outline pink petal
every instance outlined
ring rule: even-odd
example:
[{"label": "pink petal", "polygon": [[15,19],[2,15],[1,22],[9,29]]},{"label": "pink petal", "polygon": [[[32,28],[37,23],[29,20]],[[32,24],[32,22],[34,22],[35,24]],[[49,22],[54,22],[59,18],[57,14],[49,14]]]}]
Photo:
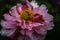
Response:
[{"label": "pink petal", "polygon": [[47,14],[44,16],[43,17],[45,21],[45,24],[47,28],[47,30],[49,30],[53,29],[54,24],[53,23],[53,16],[49,14]]},{"label": "pink petal", "polygon": [[33,30],[23,29],[19,32],[23,35],[27,35],[30,36],[33,32]]},{"label": "pink petal", "polygon": [[[19,4],[18,4],[17,7],[15,6],[11,8],[9,12],[11,16],[14,17],[16,19],[16,21],[21,22],[21,17],[20,17],[20,14],[18,12],[19,7],[18,6]],[[18,7],[18,8],[17,7]],[[14,20],[14,19],[13,20]]]},{"label": "pink petal", "polygon": [[33,8],[34,15],[35,13],[36,15],[39,11],[39,8]]},{"label": "pink petal", "polygon": [[16,28],[16,22],[10,21],[3,21],[2,19],[1,24],[1,26],[4,28],[11,29],[9,28],[13,29],[11,28]]},{"label": "pink petal", "polygon": [[38,14],[35,14],[32,20],[32,22],[34,22],[43,23],[44,21],[43,16]]},{"label": "pink petal", "polygon": [[45,35],[47,31],[45,30],[47,29],[42,26],[40,26],[33,29],[37,32],[37,33],[41,35]]},{"label": "pink petal", "polygon": [[29,26],[33,28],[34,27],[36,27],[44,25],[45,24],[43,24],[36,22],[31,22],[33,23],[29,23]]},{"label": "pink petal", "polygon": [[46,6],[43,4],[38,8],[34,8],[33,10],[34,14],[39,14],[43,16],[43,18],[46,14],[47,16],[48,10],[47,11]]},{"label": "pink petal", "polygon": [[[29,37],[30,39],[31,40],[43,40],[44,39],[46,34],[42,35],[42,36],[35,33],[34,32],[33,30],[23,30],[21,31],[23,34],[26,33],[26,37],[24,38],[27,38],[26,40],[30,40],[28,38]],[[23,36],[19,36],[23,38],[22,39],[24,39]],[[21,38],[18,39],[20,40]],[[24,32],[25,31],[27,32]]]},{"label": "pink petal", "polygon": [[3,16],[5,20],[10,21],[16,21],[16,19],[12,16],[11,16],[8,14],[4,14]]},{"label": "pink petal", "polygon": [[26,30],[26,35],[30,36],[30,34],[31,36],[34,31],[32,30]]},{"label": "pink petal", "polygon": [[[18,40],[23,40],[24,39],[24,40],[31,40],[31,35],[32,35],[33,31],[30,30],[21,30],[20,32],[22,32],[23,35],[20,34],[18,38]],[[26,34],[24,35],[24,34]],[[25,36],[25,35],[27,35]]]},{"label": "pink petal", "polygon": [[15,31],[17,29],[13,28],[15,29],[5,29],[3,28],[0,32],[0,34],[4,36],[8,36],[8,37],[12,35]]},{"label": "pink petal", "polygon": [[52,29],[54,24],[52,23],[54,22],[50,23],[52,20],[53,22],[53,16],[49,14],[48,15],[48,10],[47,10],[45,5],[43,4],[42,4],[39,9],[39,12],[38,13],[43,16],[43,18],[47,26],[45,27],[48,27],[48,30]]},{"label": "pink petal", "polygon": [[23,29],[24,30],[20,30],[20,33],[23,35],[25,35],[25,30]]},{"label": "pink petal", "polygon": [[21,28],[23,29],[27,28],[25,29],[31,30],[33,28],[29,26],[29,23],[26,23],[25,19],[22,23]]},{"label": "pink petal", "polygon": [[22,20],[22,23],[21,28],[24,29],[26,28],[26,21],[24,20]]},{"label": "pink petal", "polygon": [[28,7],[29,7],[32,11],[33,7],[30,3],[29,0],[26,0],[26,3]]},{"label": "pink petal", "polygon": [[47,15],[43,16],[43,20],[44,19],[46,23],[50,23],[48,22],[53,21],[53,16],[49,14],[45,14]]},{"label": "pink petal", "polygon": [[45,15],[48,13],[48,10],[47,10],[45,5],[43,3],[39,8],[39,13],[38,11],[39,14],[44,16]]},{"label": "pink petal", "polygon": [[47,30],[51,30],[55,27],[54,26],[53,22],[49,22],[51,23],[46,23],[47,27]]},{"label": "pink petal", "polygon": [[17,40],[17,39],[20,34],[20,29],[18,28],[17,27],[15,31],[12,35],[8,36],[13,40]]},{"label": "pink petal", "polygon": [[17,4],[16,8],[18,13],[19,13],[19,15],[22,10],[22,5],[21,4]]},{"label": "pink petal", "polygon": [[34,0],[29,3],[34,7],[32,8],[38,8],[39,6]]},{"label": "pink petal", "polygon": [[43,4],[41,4],[40,9],[43,9],[41,10],[48,8]]},{"label": "pink petal", "polygon": [[40,35],[34,32],[28,37],[32,40],[44,40],[46,34],[44,35]]},{"label": "pink petal", "polygon": [[12,7],[9,11],[10,15],[17,19],[20,19],[20,16],[17,11],[16,6]]}]

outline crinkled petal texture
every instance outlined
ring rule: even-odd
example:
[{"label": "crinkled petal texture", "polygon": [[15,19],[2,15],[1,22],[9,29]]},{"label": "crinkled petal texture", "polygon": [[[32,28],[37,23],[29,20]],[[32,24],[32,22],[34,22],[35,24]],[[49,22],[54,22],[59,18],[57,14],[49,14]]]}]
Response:
[{"label": "crinkled petal texture", "polygon": [[[13,38],[17,35],[19,35],[18,38],[18,40],[24,40],[22,39],[29,40],[44,40],[44,38],[47,32],[47,30],[51,30],[53,27],[54,26],[53,21],[53,16],[49,14],[48,15],[48,10],[44,4],[43,3],[40,7],[37,3],[34,2],[36,1],[28,2],[27,0],[27,3],[22,5],[23,4],[18,4],[10,9],[9,12],[4,14],[3,16],[3,20],[1,20],[2,31],[1,29],[0,33],[1,35],[10,37],[11,38],[14,40],[16,40]],[[28,23],[24,20],[22,20],[20,15],[21,11],[22,11],[27,8],[30,8],[31,12],[32,10],[34,15],[32,20],[31,18]],[[16,36],[16,38],[17,38],[17,37]]]}]

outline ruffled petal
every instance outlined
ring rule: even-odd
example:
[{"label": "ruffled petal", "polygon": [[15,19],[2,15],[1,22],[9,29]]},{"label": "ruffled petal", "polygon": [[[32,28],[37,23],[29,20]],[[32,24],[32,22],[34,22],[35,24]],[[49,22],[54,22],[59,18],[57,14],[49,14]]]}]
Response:
[{"label": "ruffled petal", "polygon": [[25,35],[25,30],[23,29],[24,30],[20,30],[20,33],[23,35]]},{"label": "ruffled petal", "polygon": [[45,35],[41,35],[34,32],[29,36],[31,40],[44,40],[46,33]]},{"label": "ruffled petal", "polygon": [[[16,21],[21,22],[20,12],[20,10],[21,12],[20,7],[18,3],[17,6],[12,7],[9,11],[9,13],[12,17],[16,19]],[[19,11],[19,12],[18,13],[18,11]],[[13,20],[14,20],[14,19],[13,18]]]},{"label": "ruffled petal", "polygon": [[33,8],[33,10],[34,14],[38,14],[39,10],[39,8]]},{"label": "ruffled petal", "polygon": [[26,23],[25,19],[24,21],[22,21],[21,27],[22,29],[26,29],[31,30],[33,28],[29,26],[29,23]]},{"label": "ruffled petal", "polygon": [[[31,40],[31,36],[33,32],[33,30],[21,30],[23,31],[19,31],[23,34],[24,38],[21,36],[23,39],[27,40]],[[26,36],[25,37],[25,35],[26,35]]]},{"label": "ruffled petal", "polygon": [[9,14],[15,18],[18,19],[20,19],[20,16],[17,11],[16,6],[12,7],[9,11]]},{"label": "ruffled petal", "polygon": [[34,8],[38,8],[39,6],[35,1],[31,1],[30,3],[33,7]]},{"label": "ruffled petal", "polygon": [[32,22],[34,22],[43,23],[44,21],[43,16],[39,14],[35,14],[32,20]]},{"label": "ruffled petal", "polygon": [[52,21],[53,21],[53,16],[49,14],[45,14],[47,15],[43,16],[43,20],[44,19],[46,23],[48,23]]},{"label": "ruffled petal", "polygon": [[[21,40],[19,39],[24,40],[22,39],[29,40],[43,40],[44,39],[46,34],[42,35],[35,33],[34,30],[25,30],[21,31],[23,34],[26,34],[26,36],[23,35],[22,37],[21,35],[18,37],[21,37],[17,39]],[[25,31],[25,32],[24,33],[24,31]],[[23,38],[23,36],[24,36],[24,37]]]},{"label": "ruffled petal", "polygon": [[31,34],[35,31],[31,30],[26,29],[22,30],[19,32],[23,35],[27,35],[28,36],[33,35]]},{"label": "ruffled petal", "polygon": [[25,29],[26,27],[26,22],[27,21],[23,20],[21,26],[22,29]]},{"label": "ruffled petal", "polygon": [[17,4],[16,8],[18,13],[19,13],[19,15],[22,10],[22,5],[21,4]]},{"label": "ruffled petal", "polygon": [[51,23],[46,23],[47,29],[47,30],[51,30],[55,27],[54,26],[53,22],[49,22]]},{"label": "ruffled petal", "polygon": [[19,35],[20,35],[20,29],[18,28],[17,27],[15,31],[12,35],[8,36],[13,40],[17,40]]},{"label": "ruffled petal", "polygon": [[31,23],[30,21],[29,26],[33,28],[34,27],[36,27],[44,25],[45,24],[43,24],[36,22]]},{"label": "ruffled petal", "polygon": [[46,5],[42,4],[41,5],[39,8],[39,9],[43,9],[42,10],[47,8]]},{"label": "ruffled petal", "polygon": [[15,28],[13,29],[7,29],[3,28],[0,32],[1,35],[9,37],[14,33],[16,29]]},{"label": "ruffled petal", "polygon": [[30,3],[30,2],[26,0],[28,8],[29,7],[32,11],[33,7]]},{"label": "ruffled petal", "polygon": [[38,13],[43,16],[43,18],[46,24],[47,30],[51,30],[53,27],[54,26],[53,21],[53,16],[49,14],[48,15],[48,10],[44,4],[42,4],[39,9],[39,12]]},{"label": "ruffled petal", "polygon": [[12,16],[10,16],[10,15],[6,13],[6,14],[3,15],[4,19],[8,21],[16,21],[16,19]]},{"label": "ruffled petal", "polygon": [[13,29],[11,28],[16,28],[16,22],[10,21],[3,21],[2,19],[1,24],[1,26],[4,28],[11,29],[9,28]]},{"label": "ruffled petal", "polygon": [[44,4],[42,4],[39,8],[38,14],[39,13],[41,15],[45,16],[48,12],[48,10]]},{"label": "ruffled petal", "polygon": [[45,21],[47,29],[48,30],[54,29],[52,28],[54,27],[53,20],[53,16],[49,14],[48,14],[43,17]]},{"label": "ruffled petal", "polygon": [[45,15],[48,13],[48,10],[44,4],[43,4],[39,7],[33,8],[34,15],[35,14],[39,14],[44,16]]},{"label": "ruffled petal", "polygon": [[34,29],[37,33],[41,35],[45,35],[47,31],[45,27],[46,26],[41,26],[34,28]]},{"label": "ruffled petal", "polygon": [[32,30],[28,30],[27,29],[26,34],[29,39],[27,39],[27,40],[31,39],[29,40],[33,40],[32,35],[34,31]]},{"label": "ruffled petal", "polygon": [[31,36],[34,31],[32,30],[26,30],[26,35],[30,36],[30,34]]}]

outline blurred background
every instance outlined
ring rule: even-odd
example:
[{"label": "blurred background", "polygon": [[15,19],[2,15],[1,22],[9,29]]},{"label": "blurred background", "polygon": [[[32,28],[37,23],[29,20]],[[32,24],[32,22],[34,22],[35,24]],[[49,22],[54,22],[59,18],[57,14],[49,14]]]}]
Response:
[{"label": "blurred background", "polygon": [[[46,36],[45,40],[60,40],[60,0],[36,0],[36,1],[39,5],[44,4],[46,5],[48,9],[50,14],[54,16],[54,25],[55,25],[53,30],[51,30],[47,32],[47,36]],[[0,0],[0,22],[2,18],[3,13],[4,14],[5,13],[12,7],[18,3],[23,3],[19,0]],[[0,40],[10,40],[10,38],[6,37],[0,35]],[[1,26],[0,24],[0,31],[2,27]],[[30,1],[32,0],[28,0]]]}]

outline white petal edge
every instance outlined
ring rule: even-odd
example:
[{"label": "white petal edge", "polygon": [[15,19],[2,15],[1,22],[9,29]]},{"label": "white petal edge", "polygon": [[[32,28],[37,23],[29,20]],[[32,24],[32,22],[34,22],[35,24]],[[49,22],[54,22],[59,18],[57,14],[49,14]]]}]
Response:
[{"label": "white petal edge", "polygon": [[32,8],[36,8],[40,6],[34,1],[31,1],[30,4],[34,7]]}]

